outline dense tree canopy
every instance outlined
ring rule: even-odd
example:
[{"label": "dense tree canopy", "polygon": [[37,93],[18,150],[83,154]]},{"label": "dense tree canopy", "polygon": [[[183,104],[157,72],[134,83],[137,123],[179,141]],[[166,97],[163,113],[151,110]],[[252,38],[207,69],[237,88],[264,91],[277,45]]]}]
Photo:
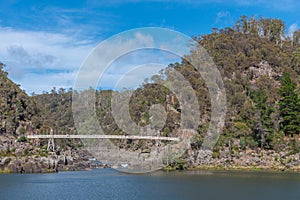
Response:
[{"label": "dense tree canopy", "polygon": [[289,74],[287,73],[286,72],[281,80],[282,86],[279,91],[281,98],[279,101],[279,108],[280,114],[282,118],[281,125],[281,127],[285,134],[291,134],[291,135],[300,133],[300,100],[299,96],[296,92],[296,88],[294,83],[292,82]]},{"label": "dense tree canopy", "polygon": [[[191,53],[203,46],[212,58],[221,73],[226,90],[227,100],[227,113],[224,131],[220,138],[220,146],[229,146],[233,143],[237,144],[237,148],[262,148],[277,149],[290,144],[283,139],[284,135],[298,135],[300,131],[299,87],[300,65],[300,30],[296,30],[292,36],[285,35],[285,24],[280,19],[258,18],[241,16],[234,26],[221,29],[214,29],[213,33],[194,37],[197,42],[192,48]],[[30,121],[35,124],[34,128],[38,131],[44,126],[53,126],[58,133],[76,133],[73,121],[71,106],[72,94],[77,91],[53,88],[51,92],[29,97],[7,78],[6,74],[3,70],[4,65],[0,62],[0,91],[1,117],[0,121],[1,133],[15,133],[21,121]],[[146,81],[142,87],[133,92],[130,102],[129,110],[132,120],[140,126],[145,126],[150,123],[150,117],[149,111],[152,105],[160,104],[165,108],[167,115],[166,122],[159,134],[170,137],[179,127],[181,110],[180,103],[174,94],[165,87],[160,85],[160,81],[170,78],[171,72],[179,72],[191,85],[195,92],[198,99],[201,116],[198,130],[199,136],[193,144],[196,149],[201,143],[210,121],[211,105],[210,98],[206,83],[201,76],[187,60],[183,59],[181,63],[173,63],[166,67],[161,73],[154,76],[150,81]],[[116,123],[111,111],[111,97],[114,91],[107,90],[94,91],[97,97],[96,105],[99,122],[107,134],[124,134],[121,128]],[[132,141],[126,141],[126,146],[137,147],[146,144],[131,144]]]}]

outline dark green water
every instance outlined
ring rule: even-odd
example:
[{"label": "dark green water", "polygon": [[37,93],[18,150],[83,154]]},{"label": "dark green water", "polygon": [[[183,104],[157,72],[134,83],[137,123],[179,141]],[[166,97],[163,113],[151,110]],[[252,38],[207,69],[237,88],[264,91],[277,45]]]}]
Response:
[{"label": "dark green water", "polygon": [[220,199],[227,200],[238,199],[249,200],[257,199],[288,200],[300,200],[300,174],[294,173],[236,172],[204,172],[200,171],[186,172],[157,172],[149,174],[139,175],[133,175],[121,173],[111,169],[105,169],[81,172],[64,172],[53,174],[16,174],[0,175],[0,200],[11,199],[40,199],[44,200],[73,199],[80,199],[127,200],[172,199],[170,200],[181,199],[187,200],[194,199]]}]

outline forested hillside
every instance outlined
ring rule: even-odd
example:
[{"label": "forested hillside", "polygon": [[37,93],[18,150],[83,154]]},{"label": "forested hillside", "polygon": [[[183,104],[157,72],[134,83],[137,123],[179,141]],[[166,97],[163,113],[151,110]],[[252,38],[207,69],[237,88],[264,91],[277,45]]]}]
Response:
[{"label": "forested hillside", "polygon": [[14,135],[14,136],[33,133],[34,130],[40,126],[40,122],[39,118],[41,114],[34,100],[27,96],[27,94],[19,88],[20,87],[11,81],[11,80],[7,78],[7,73],[2,69],[6,66],[2,63],[0,63],[0,103],[1,107],[0,114],[0,134]]},{"label": "forested hillside", "polygon": [[[222,29],[214,29],[211,34],[197,36],[193,38],[198,42],[191,51],[191,55],[201,46],[205,48],[214,61],[220,72],[226,89],[227,103],[227,112],[225,126],[218,142],[214,149],[213,160],[206,161],[214,164],[239,163],[231,158],[243,158],[244,152],[255,152],[259,150],[272,152],[272,162],[277,162],[281,165],[286,166],[290,163],[299,166],[300,140],[300,30],[295,31],[292,36],[285,33],[286,28],[284,22],[278,19],[257,18],[242,16],[233,27],[229,27]],[[1,134],[9,134],[18,135],[34,130],[38,133],[44,126],[51,126],[58,134],[76,134],[72,114],[72,90],[58,89],[54,88],[51,92],[29,97],[7,78],[1,63],[1,94],[0,98],[1,108]],[[181,110],[178,100],[173,93],[158,83],[165,78],[173,71],[178,71],[189,81],[196,93],[198,99],[201,116],[198,136],[194,138],[190,148],[193,155],[187,155],[180,160],[180,168],[186,163],[193,166],[202,164],[199,153],[202,142],[210,121],[210,99],[207,87],[203,79],[190,63],[183,59],[181,63],[170,64],[162,73],[152,77],[152,83],[145,82],[143,86],[135,91],[131,97],[129,109],[131,117],[138,125],[143,126],[149,124],[150,120],[149,110],[152,104],[162,104],[168,113],[166,123],[160,132],[161,136],[172,136],[179,127]],[[102,127],[107,134],[123,134],[122,129],[118,127],[112,115],[111,104],[111,98],[113,91],[109,90],[96,91],[97,100],[96,105],[98,118]],[[149,143],[134,141],[125,141],[119,144],[129,149],[146,148]],[[66,143],[72,147],[79,147],[81,142],[66,140],[61,143]],[[31,129],[25,128],[25,124],[30,124]],[[257,157],[263,157],[263,155],[257,153]],[[291,155],[296,155],[296,157],[287,157]],[[176,163],[170,165],[177,167]],[[224,159],[224,161],[214,161]]]},{"label": "forested hillside", "polygon": [[[225,128],[218,145],[223,146],[234,144],[235,148],[240,150],[250,148],[272,149],[278,151],[288,148],[294,153],[299,151],[299,120],[300,103],[299,99],[300,51],[300,31],[295,31],[293,37],[284,35],[285,25],[283,21],[277,19],[253,18],[242,16],[232,28],[214,29],[211,34],[194,37],[200,46],[204,47],[213,59],[221,73],[226,89],[228,113],[227,111]],[[200,74],[185,60],[180,63],[170,64],[161,75],[155,75],[152,79],[155,84],[149,84],[145,83],[143,87],[135,91],[130,102],[130,113],[133,120],[138,124],[142,126],[149,124],[149,109],[151,105],[159,103],[172,108],[167,110],[167,122],[161,131],[161,135],[168,136],[177,130],[180,119],[180,108],[176,97],[173,103],[167,102],[167,96],[172,96],[171,92],[163,86],[159,85],[159,81],[165,78],[173,70],[180,72],[191,84],[197,95],[201,114],[201,124],[198,130],[200,136],[195,139],[194,147],[200,147],[202,142],[203,134],[208,126],[210,118],[210,99],[206,85]],[[110,124],[108,131],[118,134],[122,131],[118,128],[110,114],[110,91],[99,91],[100,100],[98,104],[100,117],[100,123]],[[197,45],[193,51],[197,51]]]},{"label": "forested hillside", "polygon": [[284,36],[285,26],[281,20],[275,19],[266,19],[262,18],[258,19],[242,16],[233,28],[227,28],[215,31],[214,33],[196,38],[203,47],[210,53],[222,74],[226,90],[228,105],[228,111],[226,123],[226,127],[223,137],[225,143],[228,143],[229,138],[239,139],[241,148],[247,147],[258,148],[279,149],[287,144],[284,141],[284,136],[292,136],[296,134],[292,142],[297,144],[296,151],[299,151],[299,143],[298,139],[299,129],[295,127],[299,125],[299,90],[300,60],[300,49],[299,30],[295,32],[292,38]]},{"label": "forested hillside", "polygon": [[[90,163],[84,163],[88,159],[89,153],[77,148],[81,145],[80,141],[74,140],[64,140],[56,141],[55,152],[51,152],[47,147],[47,140],[43,139],[29,140],[24,135],[37,134],[49,134],[51,127],[58,133],[66,130],[71,131],[66,124],[61,124],[59,120],[59,116],[63,117],[62,123],[68,120],[67,115],[60,114],[58,109],[47,110],[49,106],[44,102],[41,102],[34,98],[29,96],[7,77],[4,64],[0,63],[0,123],[0,172],[8,173],[12,172],[17,173],[27,173],[50,172],[54,172],[58,170],[69,169],[81,169],[89,166]],[[48,97],[47,103],[54,102],[59,103]],[[61,110],[63,113],[68,110],[65,105]],[[67,102],[71,105],[71,97]],[[58,101],[64,103],[63,98]]]}]

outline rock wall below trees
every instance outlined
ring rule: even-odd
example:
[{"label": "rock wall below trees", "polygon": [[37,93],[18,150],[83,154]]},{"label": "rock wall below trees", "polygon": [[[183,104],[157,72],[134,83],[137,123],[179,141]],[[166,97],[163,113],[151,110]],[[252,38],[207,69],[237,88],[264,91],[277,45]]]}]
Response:
[{"label": "rock wall below trees", "polygon": [[293,154],[283,151],[277,152],[273,150],[263,150],[259,149],[255,150],[248,149],[244,151],[231,151],[227,148],[226,150],[220,151],[218,155],[208,150],[199,150],[198,152],[192,151],[189,152],[190,157],[188,159],[189,168],[194,169],[221,169],[228,170],[232,169],[251,170],[260,169],[264,170],[287,171],[300,171],[300,153]]}]

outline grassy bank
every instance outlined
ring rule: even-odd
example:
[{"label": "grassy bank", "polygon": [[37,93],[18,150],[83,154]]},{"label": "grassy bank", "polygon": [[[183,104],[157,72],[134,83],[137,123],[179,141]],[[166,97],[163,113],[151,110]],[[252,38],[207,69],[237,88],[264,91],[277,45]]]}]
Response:
[{"label": "grassy bank", "polygon": [[0,174],[9,174],[13,172],[9,170],[0,170]]}]

